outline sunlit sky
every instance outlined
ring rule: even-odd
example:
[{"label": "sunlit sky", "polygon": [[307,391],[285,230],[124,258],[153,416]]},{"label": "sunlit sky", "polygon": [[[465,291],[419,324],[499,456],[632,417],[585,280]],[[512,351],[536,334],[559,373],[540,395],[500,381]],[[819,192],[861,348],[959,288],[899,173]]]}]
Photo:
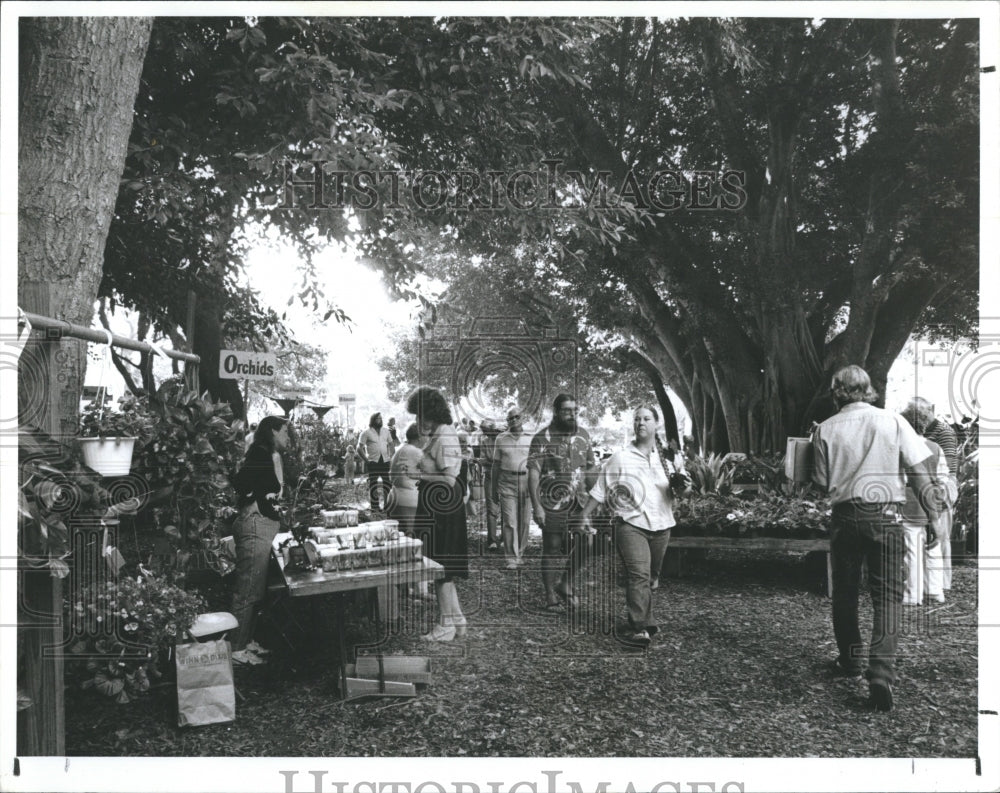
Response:
[{"label": "sunlit sky", "polygon": [[376,410],[398,412],[398,407],[387,398],[384,378],[377,364],[379,358],[394,351],[392,334],[406,331],[414,325],[413,306],[405,302],[392,300],[379,275],[355,259],[354,253],[332,245],[315,258],[321,290],[331,302],[343,309],[351,319],[351,324],[343,325],[331,319],[324,323],[296,299],[288,306],[287,301],[299,291],[298,254],[289,246],[276,241],[253,249],[247,258],[247,272],[250,283],[279,314],[288,311],[287,324],[297,340],[319,347],[328,352],[326,381],[319,387],[325,388],[329,404],[334,403],[338,394],[353,393],[357,399],[356,410],[357,422]]}]

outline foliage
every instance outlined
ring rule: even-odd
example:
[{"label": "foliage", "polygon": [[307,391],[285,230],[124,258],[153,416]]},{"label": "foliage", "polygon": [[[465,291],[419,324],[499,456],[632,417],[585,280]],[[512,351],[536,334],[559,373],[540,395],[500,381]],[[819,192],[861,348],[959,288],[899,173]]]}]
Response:
[{"label": "foliage", "polygon": [[[453,238],[502,270],[512,253],[524,257],[527,276],[514,282],[527,293],[548,295],[554,287],[583,330],[595,332],[637,355],[682,397],[694,419],[700,447],[716,450],[775,449],[830,410],[825,391],[831,371],[848,362],[865,364],[879,389],[908,334],[947,313],[968,332],[976,286],[978,195],[976,32],[965,20],[751,20],[626,18],[609,21],[601,30],[567,30],[550,45],[529,35],[540,76],[536,80],[503,79],[504,61],[496,61],[494,80],[474,83],[481,95],[438,111],[445,122],[407,152],[410,167],[462,167],[481,171],[506,146],[504,167],[539,171],[539,152],[562,159],[565,173],[551,182],[556,205],[545,212],[452,213],[440,238]],[[718,190],[696,211],[695,169],[720,177],[726,171],[740,179],[740,200],[722,209]],[[663,210],[642,193],[652,175],[666,170],[678,174],[678,207]],[[371,256],[402,259],[401,244],[375,225],[368,229]],[[472,65],[416,82],[419,88],[438,78],[463,91],[483,68],[474,55]],[[494,127],[469,128],[497,116],[533,119],[534,131],[519,127],[499,140]],[[602,170],[609,200],[599,207],[580,201],[581,185],[572,168],[592,187]],[[447,20],[435,34],[465,31],[462,20]],[[496,114],[479,113],[485,98]],[[430,38],[446,57],[451,48]]]},{"label": "foliage", "polygon": [[188,390],[178,377],[164,382],[149,404],[156,421],[153,438],[133,458],[132,473],[142,478],[150,494],[149,508],[153,527],[170,539],[177,552],[174,562],[179,575],[189,566],[206,566],[223,574],[232,569],[232,561],[223,553],[219,538],[226,533],[234,499],[229,477],[237,468],[243,454],[244,426],[242,420],[234,419],[230,406]]},{"label": "foliage", "polygon": [[70,652],[79,655],[98,655],[86,661],[86,678],[80,686],[114,698],[117,703],[126,703],[148,691],[152,680],[161,677],[165,670],[159,669],[158,660],[183,636],[206,606],[204,598],[147,574],[85,584],[74,590],[74,595],[64,603],[67,621],[89,634],[71,646]]},{"label": "foliage", "polygon": [[[616,348],[580,330],[576,314],[581,308],[563,296],[559,282],[536,283],[536,262],[522,251],[509,252],[486,259],[453,250],[424,249],[419,255],[422,269],[431,277],[447,283],[447,289],[426,305],[412,333],[397,336],[395,353],[378,360],[390,398],[401,399],[419,383],[443,389],[456,403],[469,405],[474,418],[502,416],[504,407],[528,393],[539,396],[539,413],[550,407],[550,399],[561,390],[576,395],[582,423],[595,426],[608,411],[618,414],[652,399],[651,385],[645,373],[620,355]],[[430,350],[447,345],[463,362],[474,356],[475,364],[462,370],[462,382],[453,381],[449,367],[429,366]],[[539,339],[550,346],[553,333],[560,341],[560,346],[573,352],[569,363],[557,367],[547,366],[546,354],[531,345]],[[515,363],[510,356],[512,340],[525,359],[542,364],[536,372]],[[513,339],[505,334],[482,333],[482,328],[495,328],[501,320],[505,328],[518,329]],[[458,337],[453,341],[434,340],[446,325]],[[469,345],[463,352],[459,345]]]},{"label": "foliage", "polygon": [[[283,456],[284,473],[288,482],[296,482],[300,475],[320,465],[327,465],[327,458],[341,455],[342,441],[335,428],[316,416],[307,414],[296,420],[293,426],[292,443]],[[335,468],[335,463],[329,467]]]},{"label": "foliage", "polygon": [[137,397],[128,393],[118,399],[118,410],[111,410],[100,403],[107,401],[106,397],[93,400],[83,409],[80,420],[80,437],[133,437],[137,439],[137,445],[142,446],[152,438],[154,420],[149,410],[147,397]]},{"label": "foliage", "polygon": [[698,456],[689,460],[686,464],[686,469],[691,478],[693,491],[701,495],[718,494],[727,497],[732,491],[732,486],[734,475],[734,467],[725,461],[725,455],[717,454],[711,454],[707,457]]},{"label": "foliage", "polygon": [[32,426],[20,426],[18,440],[19,467],[18,556],[31,566],[48,567],[54,577],[64,578],[70,571],[66,562],[71,550],[71,531],[74,521],[100,519],[107,511],[109,494],[102,488],[100,476],[74,458],[67,455],[52,437]]},{"label": "foliage", "polygon": [[826,499],[797,497],[775,492],[765,492],[747,499],[731,494],[710,493],[681,500],[675,505],[674,512],[679,525],[675,530],[678,536],[695,534],[699,536],[805,538],[827,536],[830,512]]},{"label": "foliage", "polygon": [[953,538],[957,539],[963,525],[966,531],[978,533],[979,521],[979,462],[978,439],[978,421],[970,425],[967,437],[960,447],[957,478],[958,482],[958,497],[955,505],[953,525]]}]

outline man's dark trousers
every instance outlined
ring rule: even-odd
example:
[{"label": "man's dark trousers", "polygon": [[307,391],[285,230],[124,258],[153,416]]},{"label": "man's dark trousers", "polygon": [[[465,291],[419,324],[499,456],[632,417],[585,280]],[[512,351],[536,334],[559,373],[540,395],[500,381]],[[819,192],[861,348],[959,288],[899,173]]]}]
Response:
[{"label": "man's dark trousers", "polygon": [[858,602],[863,561],[867,563],[869,588],[874,611],[867,677],[873,681],[896,682],[895,657],[899,634],[904,586],[904,535],[902,525],[895,520],[892,505],[863,504],[848,502],[834,506],[831,530],[831,553],[833,584],[832,602],[834,631],[838,647],[840,666],[858,671],[863,668],[862,645],[858,617]]},{"label": "man's dark trousers", "polygon": [[[390,462],[386,461],[379,462],[375,461],[370,461],[366,464],[368,475],[370,502],[372,509],[384,509],[386,505],[386,498],[390,488],[389,477]],[[377,483],[380,477],[382,480],[382,484]],[[382,497],[380,502],[380,492]]]}]

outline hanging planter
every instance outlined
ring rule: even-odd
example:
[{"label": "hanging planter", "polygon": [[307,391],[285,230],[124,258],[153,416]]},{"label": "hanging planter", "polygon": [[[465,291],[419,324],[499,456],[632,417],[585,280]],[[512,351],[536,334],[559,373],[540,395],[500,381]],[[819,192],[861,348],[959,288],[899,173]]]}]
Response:
[{"label": "hanging planter", "polygon": [[127,475],[130,471],[134,444],[137,439],[133,437],[93,437],[79,439],[82,455],[86,465],[103,476],[107,477]]}]

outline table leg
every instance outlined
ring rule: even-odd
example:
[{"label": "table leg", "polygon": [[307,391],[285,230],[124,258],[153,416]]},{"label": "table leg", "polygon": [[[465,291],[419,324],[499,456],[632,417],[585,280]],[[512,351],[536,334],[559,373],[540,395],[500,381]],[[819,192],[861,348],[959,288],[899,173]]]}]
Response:
[{"label": "table leg", "polygon": [[373,624],[375,628],[376,636],[376,658],[378,665],[378,680],[379,686],[378,690],[380,694],[385,694],[385,677],[383,653],[381,648],[382,644],[380,633],[381,628],[379,598],[377,589],[372,589],[369,595],[373,613]]},{"label": "table leg", "polygon": [[347,654],[345,637],[344,614],[344,593],[336,593],[335,598],[336,624],[340,678],[339,684],[341,699],[346,700],[348,695],[347,684]]}]

